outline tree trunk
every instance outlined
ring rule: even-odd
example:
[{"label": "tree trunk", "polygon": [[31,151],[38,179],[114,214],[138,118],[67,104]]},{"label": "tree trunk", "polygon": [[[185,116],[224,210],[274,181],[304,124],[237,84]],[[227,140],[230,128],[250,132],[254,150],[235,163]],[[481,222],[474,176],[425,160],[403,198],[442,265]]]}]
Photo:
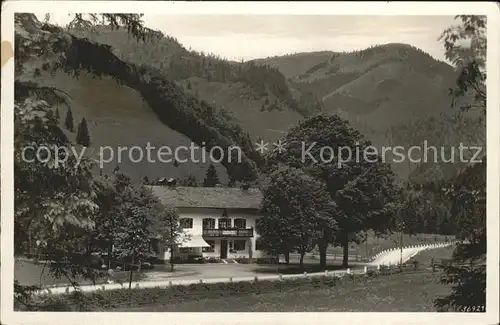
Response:
[{"label": "tree trunk", "polygon": [[321,239],[318,244],[320,259],[320,267],[324,269],[326,269],[327,265],[326,261],[327,245],[326,240],[322,239]]},{"label": "tree trunk", "polygon": [[112,255],[113,244],[111,240],[108,244],[108,269],[111,269],[111,265]]},{"label": "tree trunk", "polygon": [[170,272],[174,272],[174,245],[171,245],[170,250]]},{"label": "tree trunk", "polygon": [[342,266],[343,268],[347,268],[348,266],[348,259],[349,253],[348,248],[349,250],[349,245],[348,234],[346,233],[343,239],[342,248],[343,246],[343,261]]},{"label": "tree trunk", "polygon": [[285,260],[287,265],[289,265],[290,261],[290,252],[286,252],[285,255]]},{"label": "tree trunk", "polygon": [[300,255],[300,259],[299,266],[301,271],[303,271],[303,261],[305,254],[305,252],[301,252]]},{"label": "tree trunk", "polygon": [[131,287],[133,276],[133,271],[132,267],[130,267],[129,276],[129,289],[131,289]]},{"label": "tree trunk", "polygon": [[131,287],[133,276],[133,269],[132,267],[135,261],[134,257],[132,257],[132,262],[130,266],[128,267],[130,267],[129,280],[129,289],[131,289]]}]

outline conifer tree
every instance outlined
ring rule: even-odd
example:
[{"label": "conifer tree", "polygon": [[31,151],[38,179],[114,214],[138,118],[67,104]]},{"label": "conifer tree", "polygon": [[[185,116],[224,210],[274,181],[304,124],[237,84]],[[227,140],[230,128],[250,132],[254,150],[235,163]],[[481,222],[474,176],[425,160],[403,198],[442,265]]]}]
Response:
[{"label": "conifer tree", "polygon": [[65,124],[66,129],[71,132],[74,132],[74,128],[73,117],[72,112],[70,108],[69,107],[66,115]]},{"label": "conifer tree", "polygon": [[205,178],[203,184],[204,187],[214,187],[218,184],[220,183],[217,172],[213,164],[210,164],[207,170]]},{"label": "conifer tree", "polygon": [[83,118],[82,119],[78,127],[76,141],[77,143],[86,147],[90,146],[90,137],[86,120],[87,119]]}]

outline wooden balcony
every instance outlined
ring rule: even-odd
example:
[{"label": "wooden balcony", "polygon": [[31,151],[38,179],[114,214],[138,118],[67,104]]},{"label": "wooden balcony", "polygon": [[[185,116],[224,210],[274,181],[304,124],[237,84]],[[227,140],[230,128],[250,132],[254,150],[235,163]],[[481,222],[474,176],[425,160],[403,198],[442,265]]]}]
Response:
[{"label": "wooden balcony", "polygon": [[217,229],[213,228],[204,228],[203,231],[203,236],[206,237],[253,237],[253,232],[254,232],[253,228],[221,228]]}]

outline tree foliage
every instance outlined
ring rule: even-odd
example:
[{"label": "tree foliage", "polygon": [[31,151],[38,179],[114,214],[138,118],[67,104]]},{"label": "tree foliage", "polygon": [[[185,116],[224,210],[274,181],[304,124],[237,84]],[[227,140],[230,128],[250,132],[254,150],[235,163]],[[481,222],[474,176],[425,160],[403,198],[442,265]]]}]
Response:
[{"label": "tree foliage", "polygon": [[270,253],[289,253],[296,250],[300,255],[300,265],[302,268],[304,254],[312,250],[318,239],[322,238],[323,231],[335,229],[337,223],[332,217],[335,206],[324,184],[320,181],[308,175],[299,169],[282,165],[272,172],[263,188],[263,199],[261,210],[263,217],[257,221],[257,230],[263,245]]},{"label": "tree foliage", "polygon": [[452,292],[449,296],[436,298],[436,306],[440,309],[459,311],[466,306],[486,306],[486,186],[486,159],[480,164],[472,165],[462,172],[452,186],[448,188],[448,194],[452,201],[452,212],[455,216],[458,230],[456,236],[459,241],[453,255],[453,262],[444,266],[445,274],[442,279],[442,283],[453,284]]},{"label": "tree foliage", "polygon": [[210,164],[206,172],[206,175],[203,183],[203,187],[214,187],[218,184],[220,184],[220,181],[216,170],[213,164]]},{"label": "tree foliage", "polygon": [[[454,253],[453,263],[444,266],[446,275],[442,278],[442,283],[453,284],[451,295],[435,299],[436,306],[440,309],[456,311],[468,306],[486,306],[486,175],[486,157],[480,163],[472,164],[465,169],[449,184],[447,193],[452,201],[452,213],[457,220],[457,237],[460,241]],[[478,108],[486,114],[486,73],[485,69],[486,49],[486,16],[467,16],[463,15],[455,17],[462,22],[443,32],[444,43],[448,58],[454,61],[460,72],[456,88],[451,91],[453,98],[458,100],[469,94],[473,94],[473,103],[460,107],[463,109]],[[460,40],[469,41],[467,45],[459,44]]]},{"label": "tree foliage", "polygon": [[71,108],[68,108],[65,120],[65,126],[68,131],[73,132],[74,130],[74,122]]},{"label": "tree foliage", "polygon": [[[348,123],[335,115],[331,116],[318,115],[304,121],[290,130],[283,140],[287,145],[287,150],[281,153],[277,151],[267,155],[267,168],[271,170],[280,163],[301,169],[310,175],[324,182],[332,199],[338,206],[334,216],[338,226],[335,230],[325,230],[323,243],[320,247],[320,254],[325,265],[326,243],[340,244],[344,249],[344,265],[347,265],[348,251],[349,242],[362,240],[358,234],[369,229],[383,232],[388,230],[393,211],[386,205],[394,200],[396,193],[394,189],[394,175],[387,164],[382,162],[381,157],[367,150],[370,143],[363,140],[359,132],[349,127]],[[358,151],[361,155],[361,159],[356,158]]]},{"label": "tree foliage", "polygon": [[[486,16],[459,15],[454,18],[460,21],[460,23],[449,28],[443,32],[440,39],[444,42],[445,52],[446,57],[454,64],[460,73],[457,79],[455,88],[450,90],[453,100],[453,104],[458,106],[463,110],[477,109],[484,113],[486,109],[486,45],[487,41],[486,32]],[[472,101],[465,100],[464,97],[468,95],[472,96]],[[464,102],[457,102],[461,100]]]},{"label": "tree foliage", "polygon": [[88,128],[87,123],[85,118],[82,118],[82,119],[78,126],[77,134],[76,139],[76,143],[82,145],[86,147],[89,147],[91,142]]},{"label": "tree foliage", "polygon": [[[150,218],[154,216],[153,209],[156,204],[151,194],[141,187],[135,187],[123,176],[115,178],[115,182],[110,184],[95,179],[90,171],[94,162],[86,157],[77,158],[71,149],[72,144],[60,127],[51,104],[66,101],[59,90],[23,81],[22,74],[35,72],[30,70],[33,66],[25,63],[38,59],[44,69],[72,68],[76,72],[82,68],[75,57],[68,54],[68,49],[75,45],[75,39],[57,27],[38,22],[33,14],[15,14],[16,60],[14,142],[15,201],[14,232],[15,255],[41,256],[48,261],[48,271],[57,277],[66,277],[71,284],[78,286],[76,279],[79,275],[94,281],[100,272],[90,267],[87,258],[99,237],[116,242],[120,253],[139,255],[147,248]],[[39,288],[35,286],[24,286],[16,282],[14,297],[29,310],[39,310],[40,306],[35,306],[28,303],[33,292]],[[127,15],[106,15],[111,24],[117,24],[127,27],[131,33],[137,32],[141,26],[126,21]],[[115,218],[122,218],[123,223],[111,223]],[[67,121],[73,121],[70,112]]]},{"label": "tree foliage", "polygon": [[[157,37],[146,43],[130,40],[127,34],[119,31],[112,31],[108,28],[95,28],[95,32],[91,36],[92,40],[113,46],[115,52],[121,59],[140,65],[146,63],[152,67],[168,72],[167,77],[171,80],[184,81],[188,90],[194,88],[190,79],[194,76],[204,79],[209,82],[242,83],[249,91],[251,98],[257,99],[271,97],[292,109],[302,113],[300,106],[294,98],[289,88],[285,77],[278,68],[257,61],[253,61],[237,63],[224,59],[217,55],[200,52],[189,51],[180,44],[175,38],[168,36]],[[280,105],[266,105],[269,110],[280,109]],[[83,36],[84,32],[77,34]],[[88,33],[85,33],[86,38]]]},{"label": "tree foliage", "polygon": [[180,181],[180,185],[188,187],[197,187],[199,186],[198,182],[196,178],[193,174],[189,174],[186,178]]},{"label": "tree foliage", "polygon": [[[217,146],[228,148],[237,144],[243,151],[240,160],[236,151],[230,151],[235,156],[221,161],[229,173],[237,180],[253,180],[257,178],[257,167],[254,159],[258,158],[250,140],[240,127],[231,122],[225,114],[219,113],[211,106],[184,92],[184,90],[168,78],[168,73],[148,66],[124,62],[113,54],[110,46],[94,43],[85,38],[80,38],[56,26],[40,24],[32,14],[18,14],[16,18],[16,51],[20,52],[19,68],[15,74],[30,73],[35,71],[24,71],[22,62],[30,61],[41,62],[34,70],[41,69],[51,72],[62,70],[78,78],[82,70],[99,77],[108,76],[120,83],[137,90],[157,115],[162,122],[187,136],[200,146],[206,142],[207,149]],[[39,86],[28,83],[16,77],[16,89],[18,97],[37,96],[50,96],[55,101],[67,103],[65,97],[57,89],[45,88],[41,91]],[[46,54],[38,55],[33,53],[32,48],[52,49]],[[32,47],[26,50],[23,44]]]}]

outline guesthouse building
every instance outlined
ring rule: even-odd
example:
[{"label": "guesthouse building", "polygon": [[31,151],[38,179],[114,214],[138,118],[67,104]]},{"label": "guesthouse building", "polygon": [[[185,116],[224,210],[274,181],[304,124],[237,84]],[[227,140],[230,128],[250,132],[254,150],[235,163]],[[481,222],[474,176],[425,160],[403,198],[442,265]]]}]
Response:
[{"label": "guesthouse building", "polygon": [[[180,213],[180,223],[183,233],[174,250],[174,258],[200,257],[227,260],[239,258],[247,258],[251,259],[264,257],[267,255],[257,244],[258,235],[256,231],[256,222],[260,216],[259,209],[262,199],[262,193],[257,189],[252,189],[216,187],[183,187],[166,185],[168,186],[150,186],[150,188],[163,204],[176,207]],[[158,257],[166,260],[170,260],[170,249],[166,247],[159,247]]]}]

